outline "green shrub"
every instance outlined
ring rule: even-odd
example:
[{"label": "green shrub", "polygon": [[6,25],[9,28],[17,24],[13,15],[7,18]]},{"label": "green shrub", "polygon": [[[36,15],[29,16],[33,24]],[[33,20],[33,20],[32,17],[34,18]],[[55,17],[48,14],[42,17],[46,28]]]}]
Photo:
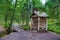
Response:
[{"label": "green shrub", "polygon": [[60,27],[56,25],[48,25],[48,30],[54,32],[55,32],[59,34],[60,34]]},{"label": "green shrub", "polygon": [[50,31],[54,31],[54,27],[50,26],[52,27],[48,27],[49,32]]},{"label": "green shrub", "polygon": [[48,29],[49,31],[53,31],[53,25],[52,24],[48,24]]},{"label": "green shrub", "polygon": [[54,32],[58,33],[59,35],[60,33],[60,21],[55,20],[53,19],[54,20],[49,19],[48,22],[48,30]]},{"label": "green shrub", "polygon": [[29,30],[30,28],[30,26],[28,25],[24,25],[23,28],[25,30]]},{"label": "green shrub", "polygon": [[49,19],[48,22],[48,24],[54,24],[55,23],[54,19]]},{"label": "green shrub", "polygon": [[57,20],[56,25],[60,26],[60,21],[58,21]]},{"label": "green shrub", "polygon": [[58,29],[54,31],[57,33],[60,34],[60,29]]}]

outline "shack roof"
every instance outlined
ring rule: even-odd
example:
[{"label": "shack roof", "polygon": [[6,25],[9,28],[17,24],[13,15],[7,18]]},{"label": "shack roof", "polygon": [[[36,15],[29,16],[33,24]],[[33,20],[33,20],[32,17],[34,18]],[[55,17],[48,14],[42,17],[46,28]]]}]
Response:
[{"label": "shack roof", "polygon": [[35,15],[38,17],[48,17],[47,13],[43,12],[39,13],[39,11],[34,11],[34,12],[31,16],[31,17]]}]

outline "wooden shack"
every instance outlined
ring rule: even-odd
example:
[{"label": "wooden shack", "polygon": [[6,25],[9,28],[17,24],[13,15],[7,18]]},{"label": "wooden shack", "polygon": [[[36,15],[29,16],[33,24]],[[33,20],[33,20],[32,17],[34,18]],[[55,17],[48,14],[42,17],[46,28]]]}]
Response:
[{"label": "wooden shack", "polygon": [[48,24],[47,19],[48,15],[44,12],[41,12],[40,14],[39,9],[34,9],[34,11],[32,15],[31,16],[31,29],[40,31],[41,30],[47,30]]}]

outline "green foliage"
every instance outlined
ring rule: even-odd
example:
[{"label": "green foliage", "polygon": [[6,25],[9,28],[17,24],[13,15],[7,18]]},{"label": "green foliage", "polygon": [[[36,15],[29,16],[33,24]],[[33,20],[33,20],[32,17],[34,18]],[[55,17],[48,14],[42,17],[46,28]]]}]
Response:
[{"label": "green foliage", "polygon": [[56,25],[55,22],[50,22],[52,21],[51,19],[48,23],[48,30],[54,32],[58,33],[59,35],[60,33],[60,26]]},{"label": "green foliage", "polygon": [[41,2],[39,1],[41,0],[35,0],[37,1],[33,0],[32,0],[33,4],[33,7],[36,8],[41,8],[42,6]]},{"label": "green foliage", "polygon": [[[59,7],[60,2],[59,0],[48,0],[50,1],[46,2],[46,7],[47,5],[49,9],[48,13],[50,17],[50,18],[54,18],[58,19],[59,17],[60,11],[57,10],[60,10],[60,7],[59,9],[60,6]],[[46,11],[47,11],[47,10],[46,9]]]},{"label": "green foliage", "polygon": [[25,30],[29,30],[30,28],[30,26],[28,25],[24,25],[23,28]]},{"label": "green foliage", "polygon": [[60,21],[58,21],[57,20],[56,25],[60,26]]},{"label": "green foliage", "polygon": [[60,34],[60,27],[56,26],[53,25],[53,26],[48,27],[49,32],[50,31],[55,32]]},{"label": "green foliage", "polygon": [[7,21],[6,25],[4,22],[4,28],[8,29],[9,27],[10,21]]}]

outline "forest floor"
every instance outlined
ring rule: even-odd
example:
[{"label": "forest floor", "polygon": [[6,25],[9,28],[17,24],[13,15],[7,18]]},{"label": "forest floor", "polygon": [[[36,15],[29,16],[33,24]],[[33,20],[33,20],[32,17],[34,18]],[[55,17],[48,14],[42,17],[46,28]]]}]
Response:
[{"label": "forest floor", "polygon": [[28,31],[20,30],[20,32],[14,32],[8,35],[1,38],[0,39],[1,40],[60,40],[60,35],[57,34],[52,32],[41,33],[36,31]]}]

